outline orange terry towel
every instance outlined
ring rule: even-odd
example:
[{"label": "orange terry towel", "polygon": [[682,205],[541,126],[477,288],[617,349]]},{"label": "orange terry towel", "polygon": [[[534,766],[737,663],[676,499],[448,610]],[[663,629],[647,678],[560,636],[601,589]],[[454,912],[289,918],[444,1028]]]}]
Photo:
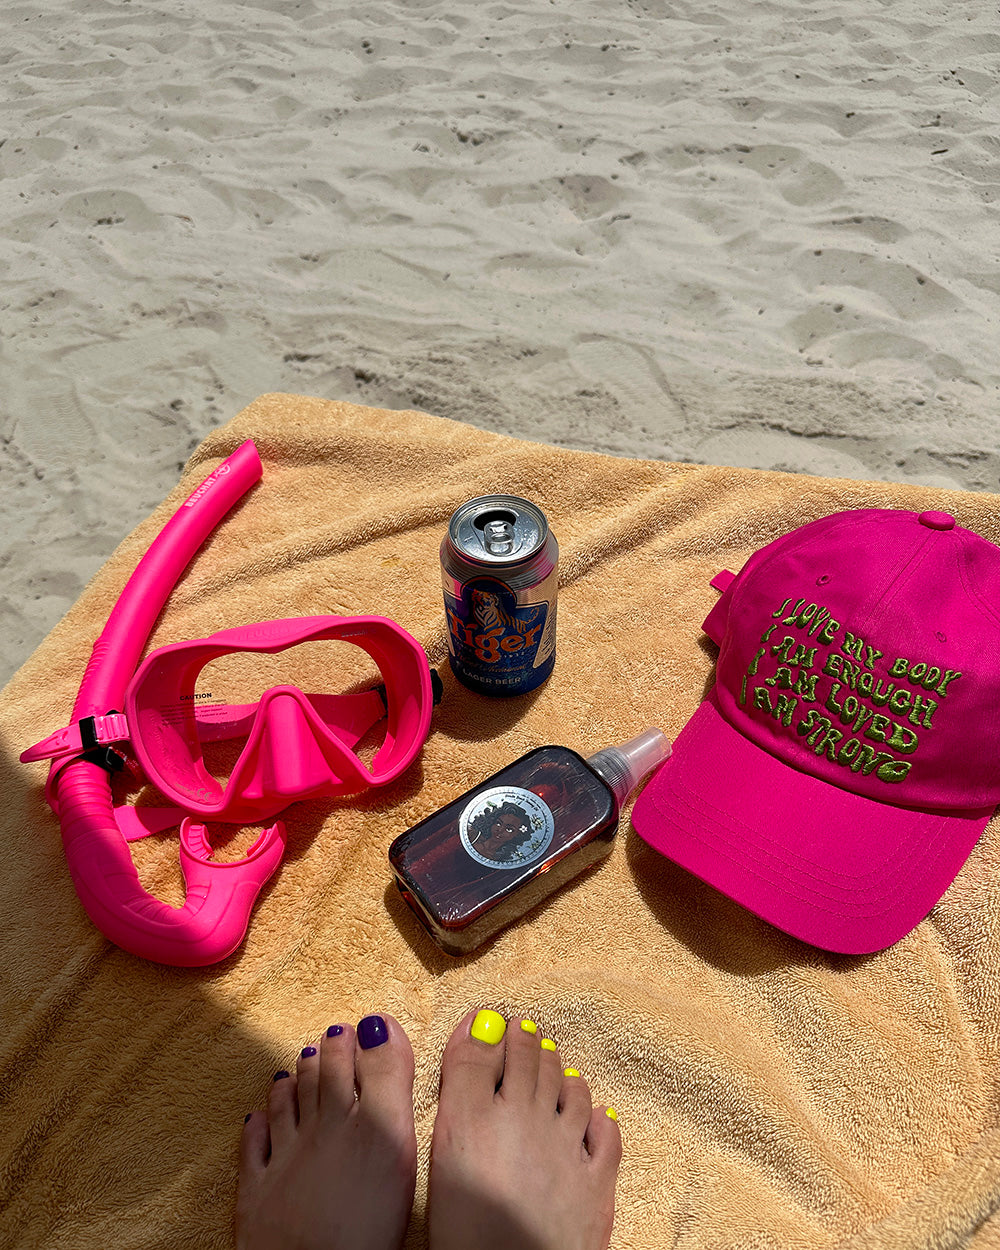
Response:
[{"label": "orange terry towel", "polygon": [[[258,399],[197,449],[173,495],[125,541],[0,697],[3,778],[0,1159],[0,1244],[21,1250],[164,1250],[231,1245],[238,1142],[245,1112],[264,1103],[271,1076],[333,1023],[386,1009],[404,1024],[417,1055],[416,1112],[422,1165],[408,1247],[425,1245],[426,1173],[440,1056],[453,1025],[474,1005],[532,1017],[619,1116],[625,1147],[613,1244],[619,1250],[827,1247],[979,1248],[999,1244],[1000,871],[996,820],[932,914],[892,949],[867,958],[828,955],[780,933],[647,848],[624,821],[611,856],[478,952],[455,960],[435,948],[396,894],[385,853],[398,834],[531,748],[557,742],[587,755],[654,725],[674,739],[712,683],[716,649],[701,632],[719,569],[738,570],[753,551],[811,519],[847,508],[941,509],[992,541],[1000,543],[1000,497],[902,486],[614,458],[517,441],[416,412],[388,412],[286,394]],[[418,638],[443,676],[445,691],[420,760],[386,790],[287,809],[288,854],[256,905],[245,944],[224,963],[198,970],[156,966],[113,947],[85,916],[66,870],[57,823],[43,801],[44,766],[17,763],[21,750],[66,722],[91,649],[124,583],[163,523],[200,480],[247,437],[257,442],[265,478],[215,532],[179,583],[149,642],[150,648],[262,619],[323,613],[388,615]],[[558,654],[553,676],[536,694],[508,702],[472,694],[449,673],[437,551],[450,513],[467,498],[499,491],[529,498],[543,507],[561,547]],[[183,896],[174,832],[133,844],[136,866],[149,892],[177,905]],[[258,830],[217,830],[225,856],[237,855]]]}]

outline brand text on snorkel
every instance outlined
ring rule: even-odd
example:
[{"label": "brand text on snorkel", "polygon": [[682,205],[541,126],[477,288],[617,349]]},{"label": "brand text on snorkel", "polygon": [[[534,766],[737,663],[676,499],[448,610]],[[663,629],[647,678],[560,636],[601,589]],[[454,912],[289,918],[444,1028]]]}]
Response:
[{"label": "brand text on snorkel", "polygon": [[188,508],[195,506],[204,495],[208,493],[219,479],[230,472],[230,465],[222,464],[195,490],[182,506]]}]

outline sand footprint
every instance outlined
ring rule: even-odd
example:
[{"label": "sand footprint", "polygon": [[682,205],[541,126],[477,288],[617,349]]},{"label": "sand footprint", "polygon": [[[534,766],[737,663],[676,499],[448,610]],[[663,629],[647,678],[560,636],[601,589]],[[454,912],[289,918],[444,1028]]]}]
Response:
[{"label": "sand footprint", "polygon": [[798,206],[827,203],[843,194],[843,181],[827,166],[811,159],[797,147],[780,145],[761,145],[753,147],[738,145],[728,151],[729,159],[775,184],[775,189],[788,203]]},{"label": "sand footprint", "polygon": [[151,210],[141,197],[130,192],[117,189],[100,189],[66,197],[60,204],[60,216],[64,224],[74,219],[83,227],[122,225],[130,232],[160,230],[164,227],[161,215]]},{"label": "sand footprint", "polygon": [[965,311],[960,301],[948,290],[905,263],[887,260],[862,252],[836,248],[825,248],[802,253],[794,262],[793,269],[805,288],[811,292],[826,288],[829,294],[837,288],[856,288],[868,296],[875,295],[898,316],[906,320],[914,321]]},{"label": "sand footprint", "polygon": [[98,437],[95,422],[86,415],[73,383],[66,382],[49,388],[26,388],[24,394],[13,396],[12,409],[19,414],[17,436],[20,446],[36,466],[63,470],[89,460]]},{"label": "sand footprint", "polygon": [[611,391],[618,401],[629,426],[633,428],[648,424],[658,438],[665,439],[684,430],[686,418],[681,405],[671,391],[668,379],[651,354],[643,349],[611,338],[595,336],[586,336],[573,345],[569,352],[570,365],[581,378]]}]

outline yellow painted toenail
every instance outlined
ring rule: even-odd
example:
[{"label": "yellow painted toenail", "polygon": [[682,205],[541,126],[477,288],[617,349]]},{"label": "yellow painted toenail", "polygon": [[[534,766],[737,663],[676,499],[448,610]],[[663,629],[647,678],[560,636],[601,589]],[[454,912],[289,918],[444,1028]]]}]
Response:
[{"label": "yellow painted toenail", "polygon": [[531,1019],[521,1019],[520,1026],[523,1031],[533,1034],[536,1034],[537,1030],[537,1025]]},{"label": "yellow painted toenail", "polygon": [[565,1068],[564,1071],[564,1076],[571,1077],[580,1077],[580,1072],[573,1068]]},{"label": "yellow painted toenail", "polygon": [[612,1107],[608,1107],[606,1110],[607,1117],[617,1122],[618,1116],[616,1110]]},{"label": "yellow painted toenail", "polygon": [[477,1013],[470,1030],[471,1036],[490,1045],[496,1045],[503,1039],[506,1029],[506,1022],[500,1014],[490,1009],[482,1009]]},{"label": "yellow painted toenail", "polygon": [[543,1037],[540,1044],[542,1049],[552,1051],[556,1050],[556,1044],[551,1038]]}]

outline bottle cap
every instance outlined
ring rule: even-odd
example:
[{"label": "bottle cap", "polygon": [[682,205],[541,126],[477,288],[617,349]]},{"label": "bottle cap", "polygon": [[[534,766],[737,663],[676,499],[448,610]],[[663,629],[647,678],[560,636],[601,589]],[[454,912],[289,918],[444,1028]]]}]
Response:
[{"label": "bottle cap", "polygon": [[586,762],[607,782],[614,792],[620,808],[626,802],[648,774],[671,755],[671,744],[661,730],[650,727],[636,737],[618,746],[606,748],[589,757]]}]

